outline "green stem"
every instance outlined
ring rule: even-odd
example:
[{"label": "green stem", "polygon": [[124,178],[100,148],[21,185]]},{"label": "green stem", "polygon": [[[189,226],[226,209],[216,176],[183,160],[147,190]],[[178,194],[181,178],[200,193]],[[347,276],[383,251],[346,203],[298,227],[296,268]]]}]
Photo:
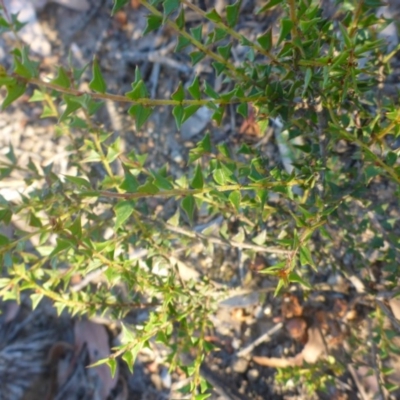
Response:
[{"label": "green stem", "polygon": [[[181,101],[169,99],[157,99],[143,98],[134,100],[122,95],[117,95],[109,93],[99,93],[84,91],[73,88],[67,88],[47,82],[45,82],[37,78],[27,78],[14,74],[12,75],[17,79],[36,86],[43,87],[73,96],[78,96],[89,95],[92,99],[101,100],[110,100],[116,102],[123,103],[140,104],[144,106],[176,106],[181,105],[188,106],[192,105],[205,106],[211,102],[215,104],[222,105],[245,103],[255,102],[255,97],[236,97],[229,100],[223,99],[213,99],[191,100],[185,99]],[[256,101],[267,101],[267,97],[257,97]]]},{"label": "green stem", "polygon": [[[201,15],[205,19],[210,21],[219,28],[224,30],[230,35],[234,38],[241,42],[245,39],[243,35],[240,34],[222,22],[218,22],[211,19],[207,17],[207,13],[205,12],[194,4],[187,0],[181,0],[181,2],[191,9],[197,13],[195,14]],[[254,48],[255,50],[269,58],[271,62],[277,65],[282,65],[275,56],[268,51],[264,49],[255,42],[248,45]],[[249,44],[252,41],[248,40]]]},{"label": "green stem", "polygon": [[[192,45],[211,58],[218,62],[222,64],[232,73],[232,77],[237,78],[239,75],[244,81],[249,82],[258,87],[261,87],[260,83],[252,79],[247,75],[243,72],[238,69],[232,64],[221,56],[217,54],[212,51],[207,47],[200,42],[193,38],[190,34],[183,30],[181,30],[177,24],[169,19],[167,19],[165,23],[185,38],[190,41]],[[152,14],[157,16],[164,19],[164,15],[151,5],[145,0],[140,0],[141,4],[149,10]]]},{"label": "green stem", "polygon": [[335,130],[345,139],[349,141],[358,145],[363,151],[366,154],[388,174],[397,184],[400,184],[400,177],[398,173],[394,169],[389,166],[377,156],[370,150],[369,146],[344,129],[340,127],[340,123],[337,118],[335,113],[331,107],[328,107],[329,113],[332,120],[335,124]]}]

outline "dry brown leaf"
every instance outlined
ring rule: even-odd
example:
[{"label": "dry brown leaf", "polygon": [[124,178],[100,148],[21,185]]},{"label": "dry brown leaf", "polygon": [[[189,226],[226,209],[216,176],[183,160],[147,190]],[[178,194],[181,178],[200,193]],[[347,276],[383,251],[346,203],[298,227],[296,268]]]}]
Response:
[{"label": "dry brown leaf", "polygon": [[300,304],[298,297],[296,295],[289,293],[285,293],[283,296],[282,304],[281,309],[281,313],[283,318],[287,319],[299,316],[301,316],[303,312],[303,308]]},{"label": "dry brown leaf", "polygon": [[290,319],[285,322],[285,326],[288,332],[293,339],[301,343],[305,344],[307,341],[307,324],[304,318],[300,317],[295,317]]},{"label": "dry brown leaf", "polygon": [[[110,353],[108,333],[103,325],[97,324],[87,320],[76,321],[74,328],[75,338],[75,345],[79,352],[86,342],[88,348],[90,364],[94,363],[101,359],[109,357]],[[111,390],[115,387],[118,380],[118,369],[114,377],[112,377],[109,367],[104,364],[90,369],[98,375],[102,384],[101,395],[101,399],[105,400],[109,394]]]},{"label": "dry brown leaf", "polygon": [[304,361],[311,364],[317,362],[319,358],[325,351],[325,347],[323,338],[319,329],[315,327],[308,328],[308,340],[306,344],[301,353]]},{"label": "dry brown leaf", "polygon": [[305,361],[310,364],[317,362],[320,357],[324,352],[325,348],[323,339],[319,329],[315,327],[310,327],[307,332],[308,336],[308,340],[302,351],[294,357],[283,358],[267,357],[260,357],[254,356],[253,361],[260,365],[275,368],[283,368],[291,366],[301,366],[303,363]]},{"label": "dry brown leaf", "polygon": [[140,0],[131,0],[131,7],[135,10],[137,10],[140,6]]},{"label": "dry brown leaf", "polygon": [[348,303],[345,299],[339,298],[335,298],[334,302],[333,311],[333,312],[337,317],[342,318],[346,315],[346,313],[348,310]]},{"label": "dry brown leaf", "polygon": [[4,322],[7,323],[8,323],[14,320],[17,316],[19,312],[20,308],[20,307],[15,301],[11,301],[7,303],[6,302],[4,314]]},{"label": "dry brown leaf", "polygon": [[392,298],[389,300],[389,304],[395,318],[399,320],[400,320],[400,299],[396,298]]},{"label": "dry brown leaf", "polygon": [[245,119],[239,129],[239,133],[243,135],[256,136],[260,136],[260,129],[255,117],[255,110],[253,106],[249,105],[248,117]]}]

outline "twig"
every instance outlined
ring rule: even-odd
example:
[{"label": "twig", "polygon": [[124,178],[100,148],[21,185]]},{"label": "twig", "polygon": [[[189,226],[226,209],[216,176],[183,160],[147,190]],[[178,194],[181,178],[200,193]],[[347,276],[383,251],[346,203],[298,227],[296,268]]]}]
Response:
[{"label": "twig", "polygon": [[273,247],[268,247],[256,245],[249,243],[243,242],[243,243],[230,240],[225,240],[218,238],[210,236],[203,235],[203,234],[187,230],[183,228],[174,226],[166,223],[165,227],[169,230],[176,233],[182,234],[189,237],[208,241],[208,242],[225,246],[235,247],[236,248],[253,250],[259,252],[265,253],[280,254],[288,254],[292,251]]},{"label": "twig", "polygon": [[275,333],[279,331],[283,326],[283,323],[279,323],[262,335],[253,342],[247,346],[245,347],[237,353],[237,357],[243,357],[247,355],[252,352],[255,347],[264,342],[270,341],[272,339],[271,336]]},{"label": "twig", "polygon": [[371,321],[372,320],[368,319],[368,331],[369,341],[371,344],[371,348],[372,352],[371,357],[372,367],[376,377],[378,390],[379,390],[380,400],[386,400],[387,397],[386,397],[381,384],[382,381],[380,372],[377,363],[377,358],[376,345],[373,339],[372,334],[372,326]]},{"label": "twig", "polygon": [[96,279],[103,274],[103,272],[109,267],[106,266],[99,268],[87,274],[84,279],[78,283],[70,287],[71,292],[77,292],[81,290],[87,286],[94,280]]},{"label": "twig", "polygon": [[352,364],[348,364],[348,369],[356,385],[362,400],[370,400],[370,399],[365,390],[362,384],[359,379],[356,371]]},{"label": "twig", "polygon": [[392,324],[393,328],[399,333],[400,333],[400,324],[389,309],[384,303],[377,299],[375,301],[376,304],[381,310],[389,319]]},{"label": "twig", "polygon": [[230,400],[246,400],[249,398],[241,394],[229,384],[225,382],[219,377],[207,366],[203,363],[200,369],[201,376],[211,384],[215,390],[219,394],[225,399]]}]

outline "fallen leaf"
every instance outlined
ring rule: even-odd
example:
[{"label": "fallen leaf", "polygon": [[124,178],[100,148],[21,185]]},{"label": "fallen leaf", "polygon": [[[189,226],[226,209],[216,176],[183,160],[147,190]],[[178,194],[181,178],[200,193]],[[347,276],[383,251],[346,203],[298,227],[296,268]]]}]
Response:
[{"label": "fallen leaf", "polygon": [[320,357],[325,351],[324,341],[319,329],[315,327],[312,327],[307,330],[308,340],[302,351],[294,357],[283,358],[269,357],[263,357],[253,356],[253,361],[260,365],[275,368],[281,368],[297,366],[301,366],[304,361],[310,364],[317,362]]},{"label": "fallen leaf", "polygon": [[283,318],[287,319],[292,318],[297,316],[301,316],[303,312],[303,308],[300,304],[298,297],[296,295],[288,293],[285,293],[283,296],[281,308],[281,313]]},{"label": "fallen leaf", "polygon": [[304,318],[300,317],[293,317],[285,322],[285,326],[288,332],[293,339],[301,343],[305,344],[307,341],[307,324]]},{"label": "fallen leaf", "polygon": [[[74,328],[75,338],[75,345],[78,351],[87,343],[90,364],[94,363],[101,359],[109,357],[110,353],[108,333],[103,325],[97,324],[87,320],[76,321]],[[99,376],[99,380],[102,384],[101,393],[101,399],[105,400],[111,391],[116,385],[118,378],[118,370],[114,377],[112,377],[109,367],[104,364],[90,369]]]}]

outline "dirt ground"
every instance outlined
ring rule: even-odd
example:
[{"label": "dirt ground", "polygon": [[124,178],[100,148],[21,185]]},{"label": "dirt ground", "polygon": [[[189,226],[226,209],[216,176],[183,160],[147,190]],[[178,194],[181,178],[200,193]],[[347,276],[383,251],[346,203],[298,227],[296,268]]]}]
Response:
[{"label": "dirt ground", "polygon": [[[256,272],[272,261],[266,256],[259,256],[253,265],[240,265],[241,249],[216,247],[213,261],[203,255],[201,248],[181,260],[189,264],[207,268],[207,274],[227,286],[231,294],[219,307],[212,320],[215,330],[208,338],[217,348],[205,361],[201,374],[215,387],[211,399],[286,399],[367,399],[379,394],[374,376],[368,376],[369,361],[360,353],[359,360],[364,369],[349,358],[363,342],[371,341],[371,327],[367,316],[371,309],[360,278],[355,274],[344,277],[331,267],[315,277],[313,294],[309,296],[297,289],[278,299],[273,296],[275,282],[258,276]],[[121,361],[116,378],[112,380],[105,369],[87,370],[84,366],[109,354],[111,348],[119,343],[121,326],[113,321],[99,318],[91,321],[80,320],[69,316],[58,318],[48,302],[42,302],[36,311],[32,312],[30,301],[24,298],[21,306],[3,301],[0,319],[0,371],[7,369],[4,381],[0,380],[0,400],[40,399],[47,395],[49,399],[154,399],[183,398],[179,391],[187,382],[179,372],[170,373],[162,361],[167,350],[156,344],[140,353],[132,375]],[[43,66],[41,72],[45,77],[55,73],[52,66],[66,64],[69,53],[77,66],[84,66],[96,56],[107,81],[109,92],[124,93],[130,91],[136,67],[140,69],[153,98],[169,98],[179,82],[190,83],[196,74],[206,79],[217,91],[225,84],[216,77],[209,61],[192,68],[186,55],[172,53],[177,41],[174,35],[165,28],[143,37],[147,11],[133,0],[114,19],[110,18],[111,0],[88,0],[89,8],[83,11],[74,10],[52,1],[35,10],[40,31],[35,48]],[[235,150],[243,142],[255,144],[272,160],[280,162],[274,135],[265,136],[248,126],[230,110],[220,127],[211,122],[211,113],[203,108],[178,132],[169,107],[162,107],[154,113],[142,129],[137,131],[124,106],[107,102],[98,119],[116,137],[121,137],[125,151],[135,150],[149,154],[149,168],[159,168],[168,162],[172,175],[179,177],[185,169],[188,152],[208,129],[211,133],[215,144],[224,143]],[[68,164],[68,138],[57,134],[51,121],[39,119],[41,107],[34,103],[28,103],[26,95],[0,116],[0,160],[8,153],[11,145],[21,165],[27,165],[30,157],[43,166],[53,162],[55,173],[73,175],[74,171]],[[281,384],[277,376],[276,367],[299,366],[303,360],[312,364],[321,358],[326,356],[316,378],[327,375],[327,389],[311,395],[303,384],[289,379],[286,385]],[[268,18],[255,18],[252,11],[259,3],[255,0],[248,0],[243,3],[238,29],[252,40],[278,17],[272,12]],[[0,181],[0,194],[8,201],[15,201],[17,190],[26,190],[23,172]],[[10,66],[9,38],[0,38],[0,64]],[[389,315],[400,317],[398,300],[386,301],[383,293],[382,307],[390,307]],[[343,368],[339,379],[330,366],[328,355],[340,360]],[[174,204],[166,202],[162,216],[171,216]],[[189,11],[185,19],[195,25],[200,22],[197,16]],[[251,274],[252,287],[245,286],[243,274]],[[199,0],[192,3],[209,7],[215,2]],[[399,369],[398,361],[395,357],[388,361],[390,367]],[[244,50],[238,46],[235,54],[239,64]],[[380,197],[384,183],[376,183],[375,190]],[[214,6],[223,9],[228,1],[218,0]],[[393,218],[398,218],[397,201],[393,205]],[[11,228],[2,226],[2,232],[12,236]],[[19,358],[24,360],[23,367],[14,361]],[[135,323],[140,316],[136,315],[128,323]],[[318,321],[312,329],[309,320]],[[392,381],[400,382],[395,373]],[[58,391],[51,388],[58,382]],[[390,187],[384,192],[394,194]],[[38,344],[33,353],[33,342]],[[58,376],[51,375],[55,368]],[[375,188],[371,184],[371,197]]]}]

